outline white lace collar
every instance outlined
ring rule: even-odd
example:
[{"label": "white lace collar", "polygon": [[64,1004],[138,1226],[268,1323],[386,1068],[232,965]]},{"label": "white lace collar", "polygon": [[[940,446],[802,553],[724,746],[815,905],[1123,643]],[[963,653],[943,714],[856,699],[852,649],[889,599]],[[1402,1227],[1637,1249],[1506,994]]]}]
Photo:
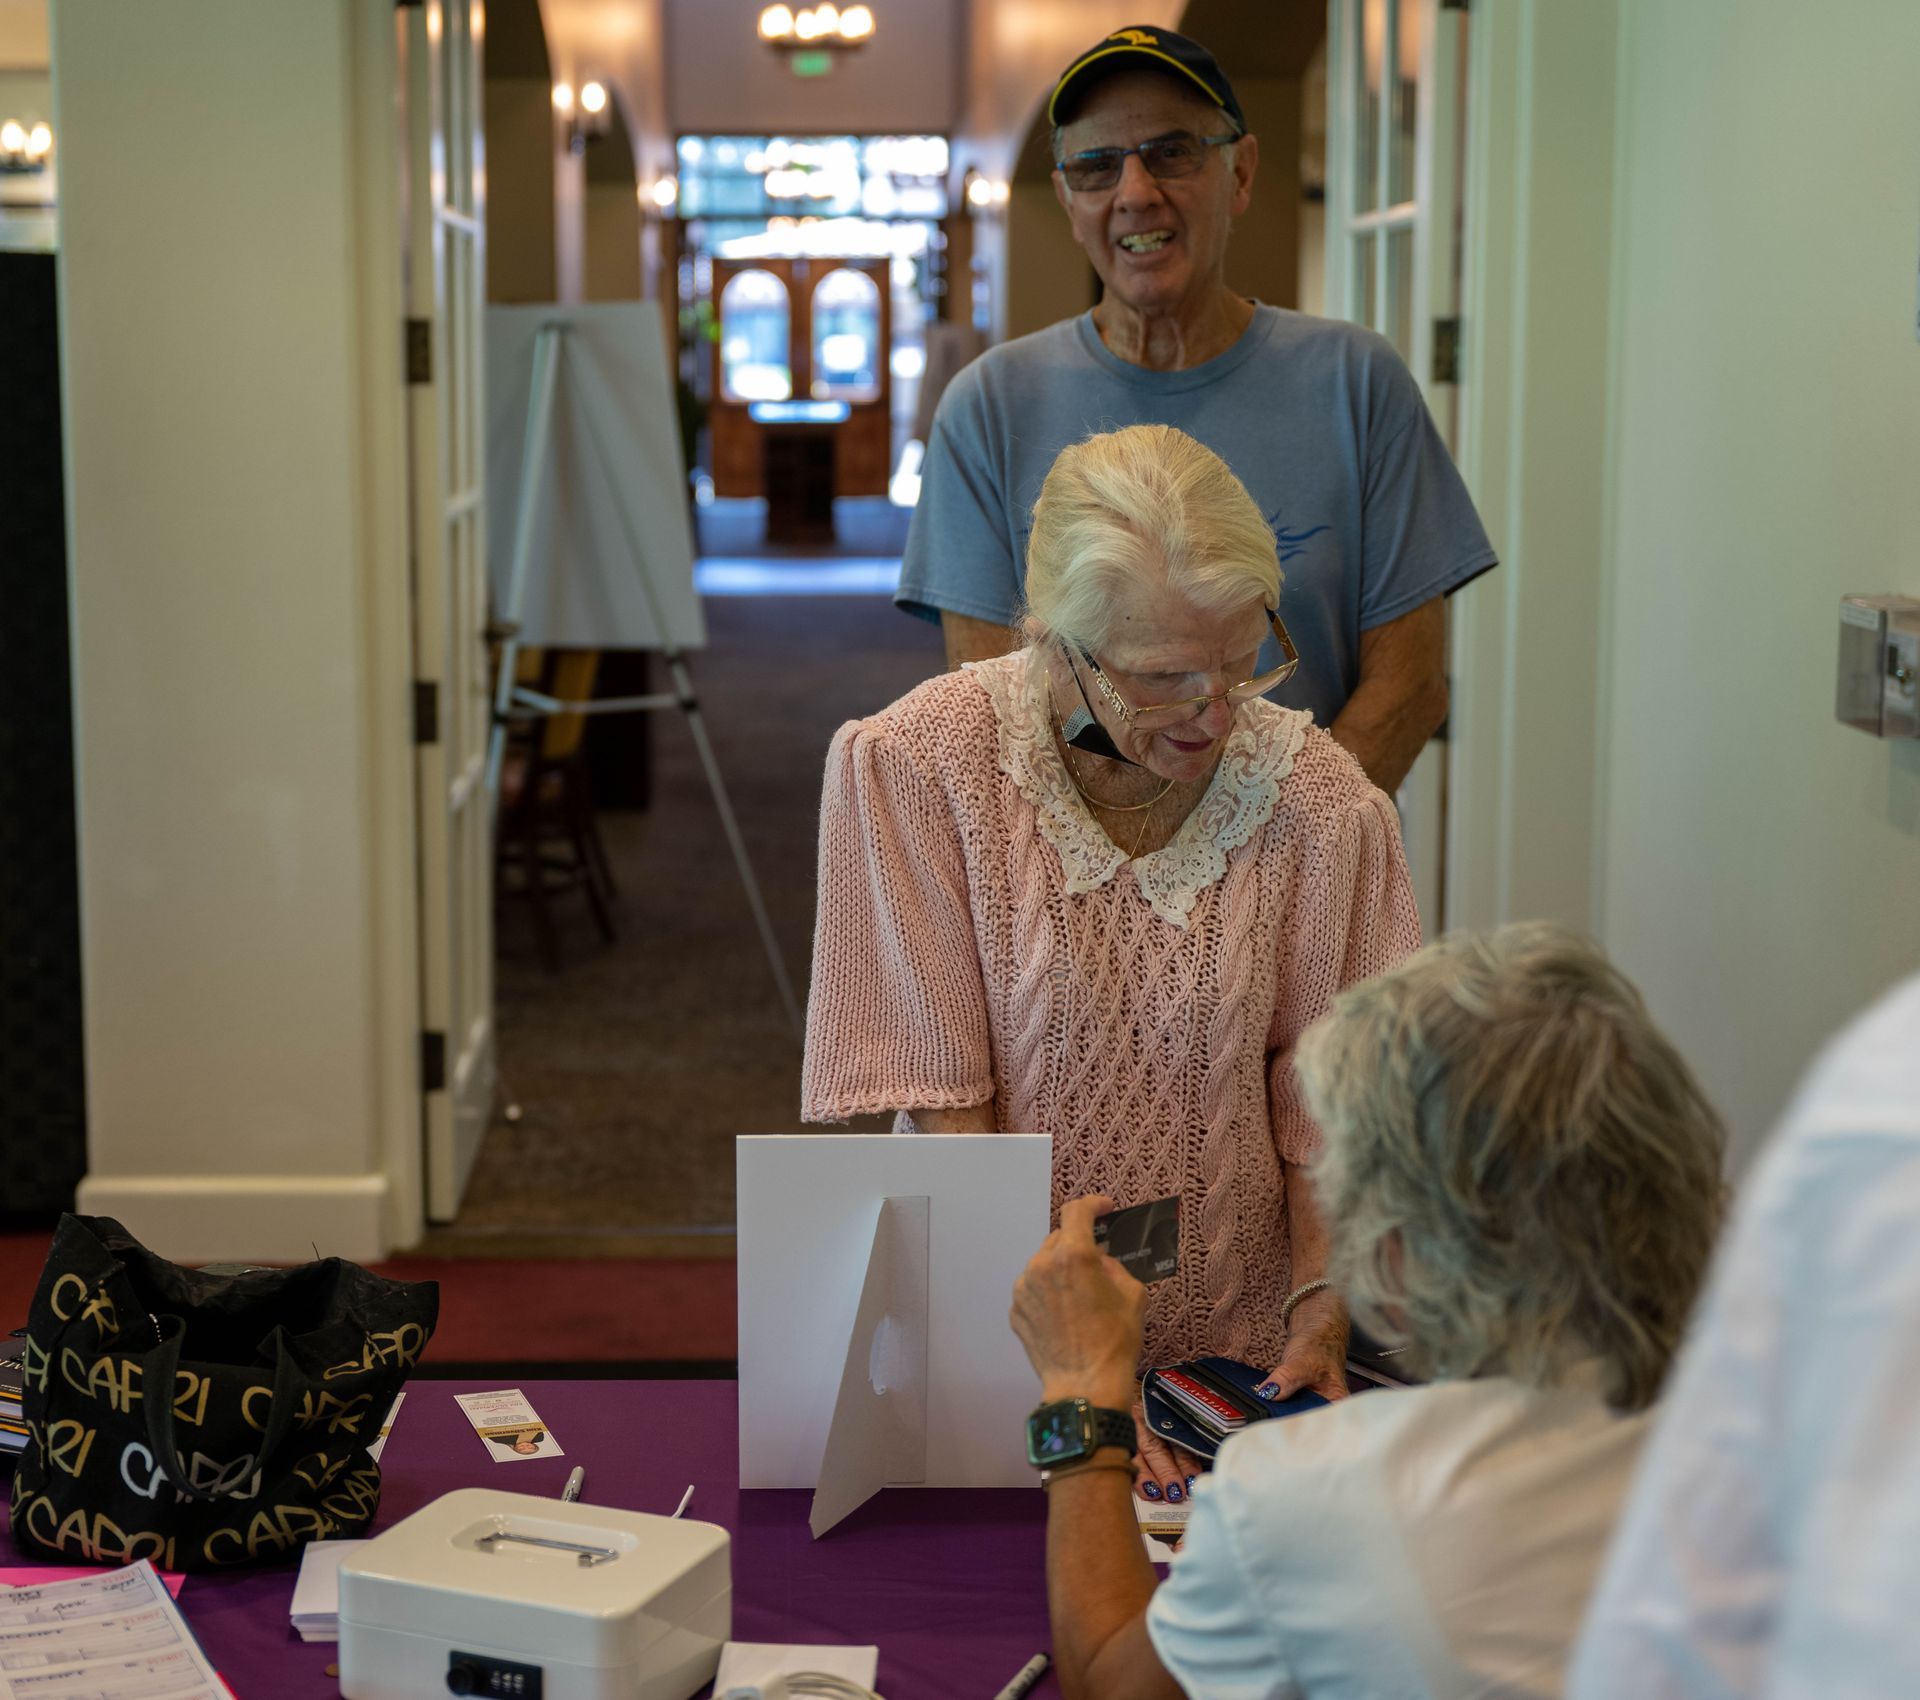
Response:
[{"label": "white lace collar", "polygon": [[1312,716],[1261,700],[1242,706],[1207,791],[1165,848],[1131,861],[1098,824],[1075,789],[1057,750],[1048,722],[1043,664],[1036,651],[1026,650],[967,667],[990,698],[998,726],[999,766],[1036,810],[1041,832],[1062,859],[1069,893],[1097,890],[1128,866],[1155,914],[1184,929],[1199,893],[1224,875],[1230,856],[1270,820]]}]

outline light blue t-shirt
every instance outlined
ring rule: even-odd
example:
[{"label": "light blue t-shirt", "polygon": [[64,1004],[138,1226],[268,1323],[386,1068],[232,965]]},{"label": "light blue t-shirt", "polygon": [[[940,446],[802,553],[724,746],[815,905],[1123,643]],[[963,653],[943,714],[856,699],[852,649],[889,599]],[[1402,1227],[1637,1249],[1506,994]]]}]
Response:
[{"label": "light blue t-shirt", "polygon": [[1356,326],[1260,305],[1239,340],[1212,361],[1178,372],[1151,371],[1108,352],[1089,313],[990,350],[954,377],[937,408],[896,600],[909,611],[937,620],[940,609],[1010,625],[1020,613],[1032,505],[1059,450],[1089,435],[1145,422],[1178,427],[1214,449],[1245,484],[1276,533],[1284,581],[1280,611],[1302,658],[1301,668],[1275,698],[1329,726],[1359,680],[1359,636],[1453,590],[1495,563],[1495,554],[1411,375],[1385,338]]}]

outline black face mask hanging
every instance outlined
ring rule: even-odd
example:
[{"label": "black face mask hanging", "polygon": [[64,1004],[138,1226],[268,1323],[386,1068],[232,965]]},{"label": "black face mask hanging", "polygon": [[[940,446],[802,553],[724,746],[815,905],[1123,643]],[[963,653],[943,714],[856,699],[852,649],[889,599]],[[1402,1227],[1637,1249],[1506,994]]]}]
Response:
[{"label": "black face mask hanging", "polygon": [[1068,653],[1069,669],[1072,673],[1081,698],[1081,704],[1064,719],[1061,729],[1062,740],[1074,749],[1106,759],[1132,765],[1139,765],[1123,754],[1094,714],[1078,671]]}]

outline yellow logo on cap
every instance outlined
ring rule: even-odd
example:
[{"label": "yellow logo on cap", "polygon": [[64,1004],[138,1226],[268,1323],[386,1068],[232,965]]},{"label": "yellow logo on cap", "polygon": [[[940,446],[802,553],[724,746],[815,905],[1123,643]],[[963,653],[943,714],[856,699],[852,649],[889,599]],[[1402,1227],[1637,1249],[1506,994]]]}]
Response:
[{"label": "yellow logo on cap", "polygon": [[1158,37],[1146,31],[1131,28],[1113,33],[1108,39],[1115,41],[1124,41],[1136,47],[1158,46]]}]

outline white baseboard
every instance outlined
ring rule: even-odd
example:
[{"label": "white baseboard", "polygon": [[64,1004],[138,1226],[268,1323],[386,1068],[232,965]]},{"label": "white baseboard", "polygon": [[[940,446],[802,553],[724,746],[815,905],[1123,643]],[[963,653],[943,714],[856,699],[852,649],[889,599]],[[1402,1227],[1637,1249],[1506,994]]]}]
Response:
[{"label": "white baseboard", "polygon": [[76,1208],[83,1214],[113,1216],[153,1251],[174,1261],[189,1264],[236,1261],[291,1264],[334,1254],[362,1263],[382,1258],[392,1249],[387,1234],[388,1179],[380,1173],[344,1176],[320,1175],[173,1176],[145,1175],[88,1176],[80,1184]]}]

